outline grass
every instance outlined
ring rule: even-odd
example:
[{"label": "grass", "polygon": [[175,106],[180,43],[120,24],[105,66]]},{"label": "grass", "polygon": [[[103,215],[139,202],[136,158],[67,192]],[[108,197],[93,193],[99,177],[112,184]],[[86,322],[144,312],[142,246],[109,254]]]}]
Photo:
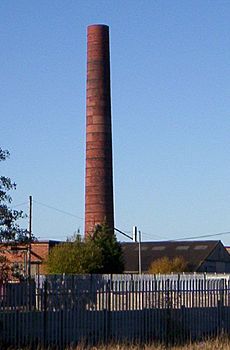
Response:
[{"label": "grass", "polygon": [[[187,344],[182,346],[176,346],[154,345],[155,344],[147,345],[123,345],[115,344],[96,346],[88,347],[83,345],[79,345],[75,347],[66,348],[65,350],[225,350],[230,350],[230,339],[226,337],[222,337],[212,340],[199,342]],[[37,347],[37,349],[25,348],[15,348],[11,347],[6,350],[45,350],[41,347]],[[51,347],[47,350],[55,350]],[[59,350],[64,350],[64,349],[59,348]]]}]

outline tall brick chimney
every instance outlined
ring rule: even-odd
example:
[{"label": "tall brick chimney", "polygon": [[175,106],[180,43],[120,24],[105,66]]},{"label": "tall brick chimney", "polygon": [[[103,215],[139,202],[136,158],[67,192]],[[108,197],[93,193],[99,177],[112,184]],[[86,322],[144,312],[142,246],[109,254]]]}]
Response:
[{"label": "tall brick chimney", "polygon": [[105,25],[89,25],[87,33],[87,95],[86,118],[86,167],[85,190],[85,235],[92,232],[96,224],[106,222],[109,228],[113,229],[114,225],[113,185],[112,152],[111,108],[110,75],[109,33],[109,27]]}]

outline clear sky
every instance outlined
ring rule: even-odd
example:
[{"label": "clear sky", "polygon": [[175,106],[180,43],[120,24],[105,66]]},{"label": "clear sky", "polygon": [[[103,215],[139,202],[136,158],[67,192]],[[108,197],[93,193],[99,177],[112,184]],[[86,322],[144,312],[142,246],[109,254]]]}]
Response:
[{"label": "clear sky", "polygon": [[[33,232],[41,239],[64,239],[79,228],[83,233],[84,201],[86,51],[86,33],[87,25],[98,23],[110,25],[111,55],[115,211],[116,227],[126,232],[130,232],[134,223],[142,231],[144,240],[172,239],[230,231],[230,156],[229,152],[230,122],[230,1],[166,0],[157,1],[151,0],[105,0],[54,0],[0,0],[0,77],[1,147],[11,151],[11,160],[1,164],[1,174],[11,176],[17,184],[17,190],[13,193],[14,204],[27,212],[29,194],[33,196]],[[214,237],[230,245],[230,234]],[[119,234],[118,239],[124,240]]]}]

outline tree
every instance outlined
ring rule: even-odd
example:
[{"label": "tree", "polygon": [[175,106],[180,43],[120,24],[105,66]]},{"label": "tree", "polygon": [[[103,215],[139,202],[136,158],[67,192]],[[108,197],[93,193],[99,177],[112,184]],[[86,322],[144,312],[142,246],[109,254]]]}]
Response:
[{"label": "tree", "polygon": [[[9,191],[16,189],[16,183],[12,182],[10,178],[4,176],[0,176],[0,243],[24,242],[28,241],[27,230],[21,229],[18,223],[17,223],[19,219],[24,217],[23,212],[8,208],[12,201],[12,197],[9,195]],[[0,161],[5,161],[10,156],[9,151],[0,148]]]},{"label": "tree", "polygon": [[117,240],[115,235],[109,228],[106,224],[96,225],[94,232],[89,238],[93,243],[94,245],[100,248],[102,256],[102,267],[98,269],[98,273],[122,273],[124,270],[124,264],[122,251],[121,244]]},{"label": "tree", "polygon": [[124,263],[123,263],[121,246],[117,241],[115,235],[108,231],[108,228],[104,225],[98,225],[93,233],[89,236],[82,240],[79,235],[75,236],[74,240],[69,238],[67,242],[55,246],[50,253],[46,263],[46,269],[48,273],[57,274],[63,274],[61,273],[72,274],[97,273],[122,273],[124,268]]},{"label": "tree", "polygon": [[160,273],[163,274],[171,273],[175,272],[176,273],[183,272],[187,272],[188,270],[188,265],[183,257],[178,256],[172,259],[168,259],[170,258],[166,257],[167,256],[160,258],[153,261],[150,266],[149,271],[149,273],[154,274]]},{"label": "tree", "polygon": [[49,255],[48,259],[46,263],[46,269],[48,273],[55,274],[60,274],[64,273],[69,274],[74,274],[95,273],[101,268],[102,264],[102,257],[100,249],[94,245],[91,241],[82,241],[78,236],[75,241],[68,241],[64,243],[56,245],[51,251]]}]

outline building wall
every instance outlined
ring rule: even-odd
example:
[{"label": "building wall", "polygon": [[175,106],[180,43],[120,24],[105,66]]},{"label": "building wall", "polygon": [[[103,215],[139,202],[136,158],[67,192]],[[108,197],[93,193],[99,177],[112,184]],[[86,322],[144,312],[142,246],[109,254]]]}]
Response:
[{"label": "building wall", "polygon": [[[38,242],[31,243],[31,275],[40,274],[46,274],[45,265],[45,261],[47,260],[49,253],[53,246],[59,243],[58,241],[42,241]],[[0,244],[0,255],[5,256],[9,262],[11,266],[17,267],[18,271],[20,270],[22,273],[26,275],[28,268],[28,245],[7,245]]]},{"label": "building wall", "polygon": [[217,246],[204,262],[203,262],[198,270],[200,272],[207,272],[226,273],[230,273],[230,255],[226,249],[222,244],[221,241]]}]

